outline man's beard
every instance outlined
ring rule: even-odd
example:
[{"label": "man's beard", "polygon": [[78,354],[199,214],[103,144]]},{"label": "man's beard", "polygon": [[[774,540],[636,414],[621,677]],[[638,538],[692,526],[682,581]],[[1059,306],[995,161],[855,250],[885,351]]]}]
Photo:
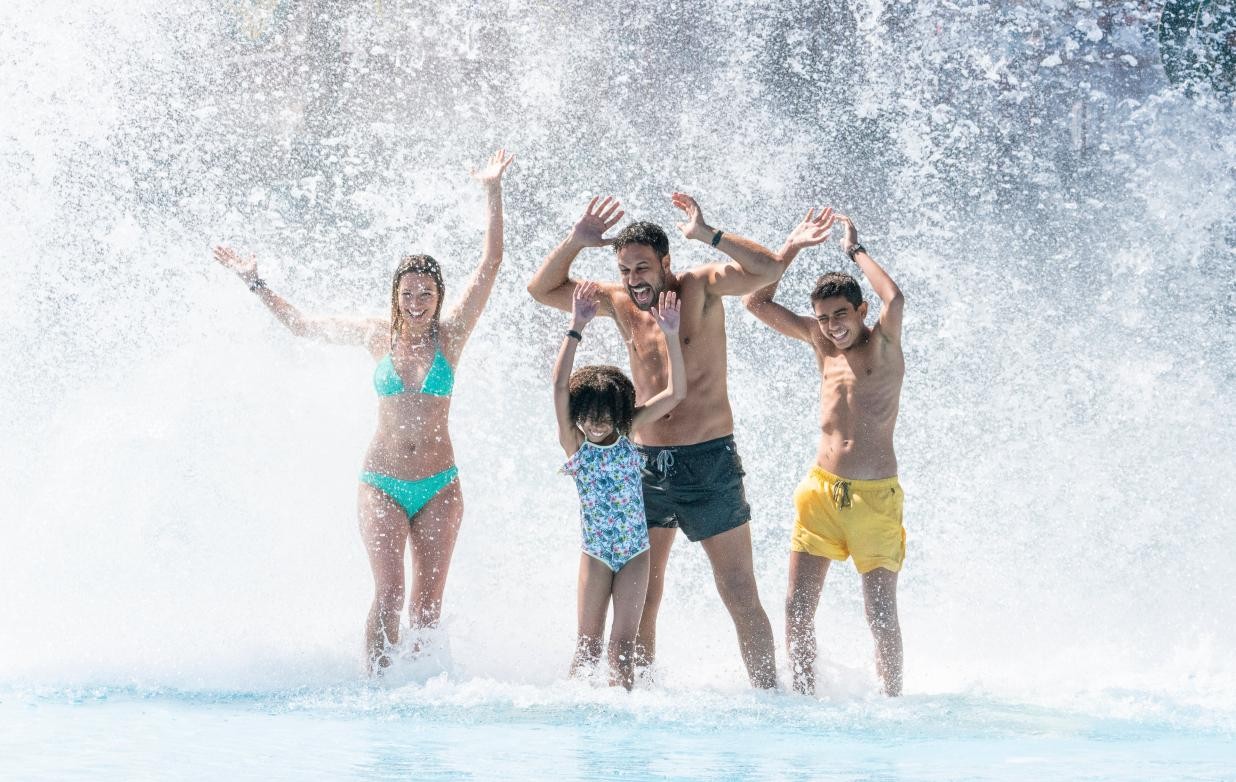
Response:
[{"label": "man's beard", "polygon": [[[626,288],[628,295],[637,308],[643,311],[649,311],[652,307],[656,305],[661,289],[661,285],[653,285],[645,283],[641,283],[635,287],[627,285]],[[637,290],[647,297],[645,301],[641,301],[641,297],[637,294]]]}]

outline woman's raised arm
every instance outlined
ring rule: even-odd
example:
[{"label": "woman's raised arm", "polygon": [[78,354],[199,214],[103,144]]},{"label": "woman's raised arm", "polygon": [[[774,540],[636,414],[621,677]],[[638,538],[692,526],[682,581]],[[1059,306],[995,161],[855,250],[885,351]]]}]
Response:
[{"label": "woman's raised arm", "polygon": [[306,315],[270,288],[258,274],[255,256],[243,257],[230,247],[218,246],[214,250],[214,257],[220,264],[237,274],[259,298],[278,320],[295,335],[341,345],[358,346],[369,348],[375,333],[384,328],[389,330],[389,325],[379,318],[357,318],[310,316]]},{"label": "woman's raised arm", "polygon": [[515,158],[501,149],[492,155],[487,164],[479,170],[474,170],[470,173],[486,190],[488,219],[481,262],[467,283],[460,299],[443,320],[443,330],[454,358],[458,356],[480,317],[493,288],[503,256],[503,208],[501,186],[502,175]]}]

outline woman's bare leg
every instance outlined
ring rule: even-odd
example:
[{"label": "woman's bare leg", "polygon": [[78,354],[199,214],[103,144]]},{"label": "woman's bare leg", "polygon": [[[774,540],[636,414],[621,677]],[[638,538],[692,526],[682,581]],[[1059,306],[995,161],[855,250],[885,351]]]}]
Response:
[{"label": "woman's bare leg", "polygon": [[366,624],[366,649],[367,669],[372,673],[375,667],[386,667],[391,663],[385,654],[386,644],[396,644],[399,639],[399,619],[404,599],[404,550],[409,531],[408,517],[402,508],[383,492],[362,482],[359,487],[358,508],[360,532],[368,555],[374,580],[375,593]]},{"label": "woman's bare leg", "polygon": [[414,629],[435,628],[440,620],[447,576],[463,513],[463,503],[459,480],[454,480],[439,492],[412,518],[410,534],[413,566],[413,575],[409,609],[410,626]]},{"label": "woman's bare leg", "polygon": [[645,601],[648,584],[651,558],[649,552],[645,551],[626,563],[613,577],[612,594],[614,613],[608,648],[611,686],[620,684],[628,690],[632,689],[634,681],[635,645]]},{"label": "woman's bare leg", "polygon": [[569,673],[573,677],[580,673],[581,668],[592,667],[600,658],[603,634],[614,577],[613,571],[605,564],[586,554],[580,553],[577,613],[577,624],[578,630],[577,643]]}]

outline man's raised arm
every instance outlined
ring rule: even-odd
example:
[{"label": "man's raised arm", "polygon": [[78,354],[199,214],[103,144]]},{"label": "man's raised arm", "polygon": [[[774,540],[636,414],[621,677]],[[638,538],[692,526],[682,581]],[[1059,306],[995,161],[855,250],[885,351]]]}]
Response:
[{"label": "man's raised arm", "polygon": [[[572,229],[567,238],[550,252],[527,286],[528,291],[536,301],[568,312],[572,311],[572,302],[575,284],[569,277],[570,268],[580,251],[587,247],[601,247],[612,243],[612,239],[605,238],[604,234],[620,221],[623,215],[618,201],[607,195],[603,200],[595,196],[589,203],[584,214]],[[606,310],[609,304],[602,298],[601,314],[612,315]]]},{"label": "man's raised arm", "polygon": [[733,234],[716,230],[705,222],[701,209],[691,196],[677,192],[672,195],[673,204],[686,214],[686,222],[676,225],[686,238],[710,244],[731,258],[734,263],[710,264],[699,269],[705,276],[709,292],[715,295],[743,295],[755,291],[780,279],[786,265],[778,255],[755,241]]}]

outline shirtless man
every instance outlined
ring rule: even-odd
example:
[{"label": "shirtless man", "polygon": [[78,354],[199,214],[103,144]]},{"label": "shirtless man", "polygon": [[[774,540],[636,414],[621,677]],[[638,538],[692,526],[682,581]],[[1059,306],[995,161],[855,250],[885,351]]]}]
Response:
[{"label": "shirtless man", "polygon": [[[807,694],[814,693],[816,648],[814,619],[829,562],[852,556],[862,579],[866,614],[875,642],[877,671],[888,696],[902,693],[902,642],[896,607],[896,587],[905,552],[905,533],[902,524],[902,491],[898,482],[893,437],[905,367],[901,346],[903,295],[896,284],[859,243],[853,223],[843,215],[835,218],[844,228],[841,247],[865,275],[884,304],[876,325],[870,328],[864,322],[868,308],[856,279],[843,272],[831,272],[820,277],[811,296],[813,316],[801,316],[773,301],[777,281],[743,298],[748,309],[774,330],[812,345],[821,374],[821,431],[815,464],[794,492],[796,518],[792,537],[786,610],[786,634],[795,690]],[[787,265],[796,252],[783,252]]]},{"label": "shirtless man", "polygon": [[[549,254],[527,288],[536,301],[570,312],[575,281],[569,278],[570,266],[583,248],[614,245],[620,281],[599,283],[599,314],[613,318],[627,346],[638,401],[642,402],[667,386],[669,366],[664,339],[649,310],[664,290],[676,292],[681,303],[680,337],[689,389],[686,399],[671,413],[635,431],[633,438],[645,455],[644,494],[650,534],[651,556],[648,592],[637,638],[637,664],[650,666],[655,654],[656,620],[664,585],[665,569],[677,527],[693,542],[700,542],[711,564],[716,585],[736,627],[741,653],[753,686],[771,688],[776,684],[772,628],[759,600],[753,566],[748,506],[742,484],[743,471],[733,438],[733,420],[727,392],[725,323],[722,297],[749,293],[779,280],[785,266],[778,256],[755,242],[710,227],[692,197],[676,192],[671,200],[686,216],[677,226],[686,238],[711,244],[731,259],[677,272],[671,270],[668,237],[658,226],[647,222],[631,223],[612,239],[604,236],[624,216],[616,199],[593,199],[566,239]],[[800,224],[789,240],[797,250],[825,240],[829,228],[818,219]]]}]

